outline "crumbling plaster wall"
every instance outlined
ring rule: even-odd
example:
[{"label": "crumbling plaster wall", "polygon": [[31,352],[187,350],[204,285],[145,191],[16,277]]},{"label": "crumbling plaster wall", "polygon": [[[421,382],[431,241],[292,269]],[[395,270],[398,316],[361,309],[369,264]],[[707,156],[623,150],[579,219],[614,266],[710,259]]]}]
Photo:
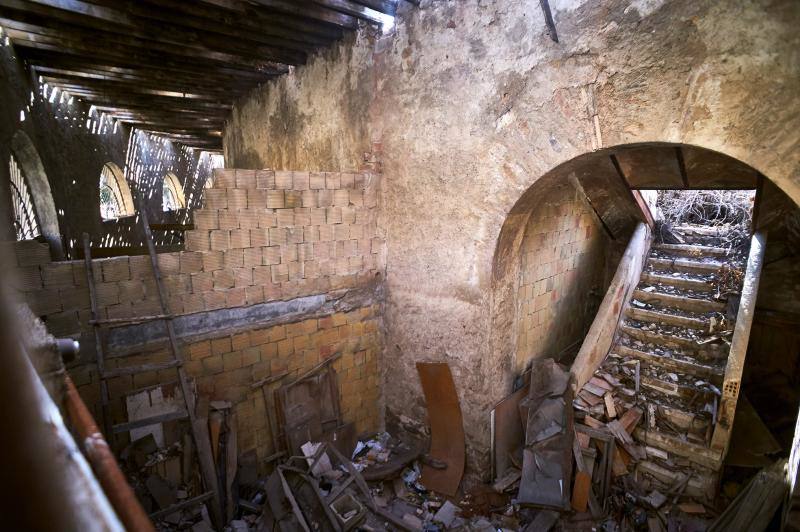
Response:
[{"label": "crumbling plaster wall", "polygon": [[[402,15],[395,34],[375,42],[359,37],[352,51],[337,50],[319,57],[277,83],[258,90],[239,104],[225,133],[226,159],[237,166],[354,167],[372,140],[383,143],[383,205],[380,223],[388,244],[385,364],[387,409],[424,419],[424,407],[414,364],[421,359],[447,361],[451,365],[464,412],[471,469],[486,471],[489,442],[488,409],[509,391],[510,354],[491,344],[492,264],[500,229],[516,201],[545,173],[572,158],[601,147],[642,142],[677,142],[720,151],[753,166],[800,201],[800,116],[795,112],[800,71],[798,56],[800,5],[790,1],[551,1],[560,43],[548,39],[538,3],[525,0],[422,1],[419,8]],[[342,107],[354,96],[369,99],[369,112],[354,115]],[[277,112],[278,106],[302,110],[302,121]],[[326,146],[332,138],[348,143],[333,154]],[[281,155],[291,148],[292,158]]]},{"label": "crumbling plaster wall", "polygon": [[[199,191],[211,173],[207,158],[201,159],[200,153],[139,131],[130,144],[130,129],[122,124],[115,128],[109,119],[93,129],[91,123],[87,126],[90,108],[77,98],[70,104],[58,95],[52,103],[43,92],[43,87],[16,55],[13,45],[6,44],[3,36],[0,40],[0,147],[0,182],[8,183],[8,162],[15,133],[22,131],[30,140],[39,156],[50,186],[67,255],[74,250],[74,245],[81,246],[81,234],[88,231],[95,245],[138,245],[143,237],[133,217],[103,222],[99,208],[99,180],[104,164],[111,162],[124,169],[127,163],[136,170],[136,182],[129,181],[134,196],[140,193],[146,198],[151,222],[184,221],[179,215],[161,212],[161,181],[168,170],[174,172],[185,186],[188,199],[191,194],[199,205]],[[0,186],[0,216],[2,231],[7,231],[6,220],[10,220],[10,199],[8,186]],[[135,148],[136,157],[126,162],[129,144]],[[92,113],[93,123],[99,123],[99,113]],[[11,234],[2,233],[4,238],[14,238]]]}]

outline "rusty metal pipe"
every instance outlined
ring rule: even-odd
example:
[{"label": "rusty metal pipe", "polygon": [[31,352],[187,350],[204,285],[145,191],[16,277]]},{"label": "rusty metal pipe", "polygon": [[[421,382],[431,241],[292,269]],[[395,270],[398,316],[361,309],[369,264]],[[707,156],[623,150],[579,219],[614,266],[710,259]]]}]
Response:
[{"label": "rusty metal pipe", "polygon": [[114,510],[128,532],[155,532],[154,526],[136,497],[94,419],[79,394],[69,376],[65,374],[65,406],[71,422],[78,434],[84,452]]}]

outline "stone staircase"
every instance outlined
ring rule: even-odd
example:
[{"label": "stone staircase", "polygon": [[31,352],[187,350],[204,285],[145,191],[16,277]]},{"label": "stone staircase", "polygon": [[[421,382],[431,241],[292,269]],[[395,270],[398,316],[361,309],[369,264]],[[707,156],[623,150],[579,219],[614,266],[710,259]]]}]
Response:
[{"label": "stone staircase", "polygon": [[[727,249],[718,246],[719,239],[715,229],[702,226],[683,226],[675,230],[686,244],[653,244],[639,282],[617,330],[617,336],[610,353],[587,385],[592,392],[592,384],[614,383],[613,400],[619,413],[631,411],[641,414],[641,421],[628,428],[637,447],[623,446],[621,452],[626,470],[635,467],[636,477],[664,490],[677,490],[688,496],[709,500],[715,497],[724,452],[712,447],[712,437],[717,424],[729,349],[738,310],[738,294],[743,287],[726,284],[727,293],[718,289],[718,280],[731,265],[744,273],[747,257],[731,257]],[[593,424],[603,417],[608,424],[614,416],[596,405],[583,412]]]}]

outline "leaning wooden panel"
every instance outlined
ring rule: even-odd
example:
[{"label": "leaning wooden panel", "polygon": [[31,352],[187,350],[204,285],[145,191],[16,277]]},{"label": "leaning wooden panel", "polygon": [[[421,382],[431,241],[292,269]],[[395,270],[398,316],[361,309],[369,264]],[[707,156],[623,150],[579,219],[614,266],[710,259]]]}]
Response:
[{"label": "leaning wooden panel", "polygon": [[445,469],[435,469],[429,466],[423,466],[421,481],[426,488],[448,495],[455,496],[463,474],[465,465],[465,436],[461,409],[449,365],[445,363],[416,363],[425,399],[431,431],[431,440],[430,457],[448,464]]}]

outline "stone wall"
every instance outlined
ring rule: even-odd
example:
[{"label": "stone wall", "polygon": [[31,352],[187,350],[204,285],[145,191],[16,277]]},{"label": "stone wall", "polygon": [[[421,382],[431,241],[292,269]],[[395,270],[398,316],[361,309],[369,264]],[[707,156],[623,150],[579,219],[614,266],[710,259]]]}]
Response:
[{"label": "stone wall", "polygon": [[[158,263],[177,330],[180,320],[197,315],[208,322],[229,308],[225,327],[192,327],[178,333],[185,348],[186,370],[195,378],[199,392],[215,399],[232,401],[239,416],[241,450],[255,447],[265,456],[271,451],[263,445],[268,439],[261,393],[248,387],[257,380],[284,370],[296,377],[326,358],[341,352],[334,366],[338,371],[344,418],[362,431],[378,429],[381,418],[378,361],[381,346],[382,300],[385,248],[376,225],[378,177],[370,173],[328,173],[216,170],[213,188],[205,190],[203,208],[194,211],[195,230],[187,233],[186,251],[158,254]],[[56,337],[71,336],[81,339],[81,356],[68,370],[99,420],[99,384],[94,355],[89,294],[84,261],[52,262],[47,245],[32,240],[13,244],[18,266],[12,278],[18,294]],[[148,316],[162,313],[148,256],[125,256],[92,261],[100,317],[109,319]],[[109,368],[167,361],[168,351],[143,324],[109,330],[107,353]],[[124,395],[134,389],[175,379],[173,369],[116,378],[109,381],[114,422],[125,421]]]},{"label": "stone wall", "polygon": [[529,219],[520,250],[521,265],[517,301],[518,308],[517,345],[515,373],[523,371],[531,360],[542,357],[555,357],[568,364],[571,356],[576,353],[585,334],[592,322],[605,291],[606,248],[609,240],[586,201],[569,182],[562,184],[544,197]]},{"label": "stone wall", "polygon": [[[677,1],[575,0],[551,3],[560,41],[550,40],[538,5],[522,0],[425,0],[399,17],[395,34],[378,39],[358,37],[350,50],[340,49],[318,56],[275,83],[266,84],[238,103],[224,135],[226,156],[238,164],[290,168],[352,168],[374,140],[383,143],[384,206],[379,221],[388,238],[385,359],[391,363],[392,378],[386,380],[387,408],[424,420],[425,409],[415,370],[415,361],[447,361],[451,366],[463,406],[472,471],[487,471],[490,407],[509,392],[506,374],[512,371],[493,355],[491,309],[493,302],[492,267],[501,229],[515,202],[545,174],[574,157],[602,148],[639,142],[671,142],[699,146],[724,153],[753,166],[800,201],[800,120],[795,112],[800,68],[794,59],[799,40],[800,8],[796,2]],[[367,108],[352,105],[356,97],[369,99]]]}]

